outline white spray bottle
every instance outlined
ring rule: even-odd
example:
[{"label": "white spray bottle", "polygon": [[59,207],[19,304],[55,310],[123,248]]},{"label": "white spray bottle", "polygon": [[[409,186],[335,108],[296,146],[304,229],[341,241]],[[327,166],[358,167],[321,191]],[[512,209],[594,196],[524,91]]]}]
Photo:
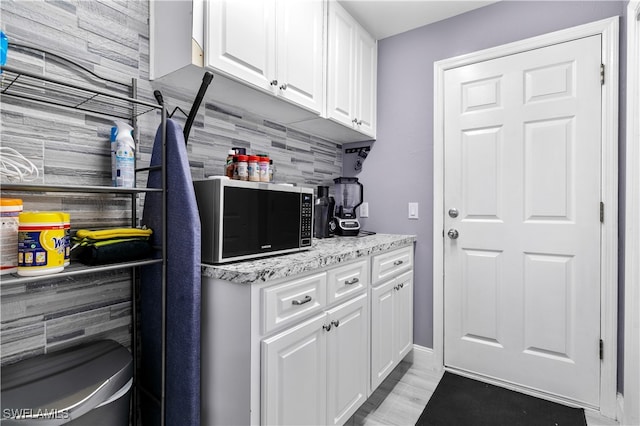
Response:
[{"label": "white spray bottle", "polygon": [[112,167],[112,186],[119,187],[131,188],[135,187],[135,143],[132,135],[133,127],[123,122],[115,121],[115,125],[111,130],[111,145]]}]

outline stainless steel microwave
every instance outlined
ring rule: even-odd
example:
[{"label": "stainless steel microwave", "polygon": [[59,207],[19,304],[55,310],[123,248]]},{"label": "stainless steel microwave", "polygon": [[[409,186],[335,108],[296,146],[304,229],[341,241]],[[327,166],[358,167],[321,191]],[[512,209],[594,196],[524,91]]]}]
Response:
[{"label": "stainless steel microwave", "polygon": [[221,176],[194,182],[195,193],[200,215],[202,231],[202,262],[215,264],[250,259],[264,256],[288,253],[307,249],[311,246],[313,217],[313,189],[276,184],[233,180]]}]

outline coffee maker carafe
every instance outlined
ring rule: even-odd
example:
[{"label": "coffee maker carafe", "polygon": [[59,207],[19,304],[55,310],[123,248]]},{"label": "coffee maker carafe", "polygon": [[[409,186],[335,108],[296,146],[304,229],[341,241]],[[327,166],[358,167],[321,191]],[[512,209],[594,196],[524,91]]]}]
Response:
[{"label": "coffee maker carafe", "polygon": [[356,216],[356,209],[363,201],[363,185],[358,182],[358,178],[345,177],[334,178],[335,188],[335,216],[337,224],[336,230],[336,234],[344,236],[354,236],[359,234],[360,226]]},{"label": "coffee maker carafe", "polygon": [[335,206],[335,202],[333,197],[329,196],[329,186],[317,186],[317,195],[314,210],[314,238],[326,238],[333,237],[335,229],[335,226],[333,221],[333,217]]}]

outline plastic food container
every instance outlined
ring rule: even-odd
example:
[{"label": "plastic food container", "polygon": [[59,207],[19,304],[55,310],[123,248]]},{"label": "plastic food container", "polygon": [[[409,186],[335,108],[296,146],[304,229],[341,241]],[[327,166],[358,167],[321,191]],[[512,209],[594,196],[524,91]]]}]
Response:
[{"label": "plastic food container", "polygon": [[18,275],[25,276],[35,276],[60,272],[64,269],[65,255],[65,233],[64,214],[60,212],[21,212],[19,216],[18,241]]}]

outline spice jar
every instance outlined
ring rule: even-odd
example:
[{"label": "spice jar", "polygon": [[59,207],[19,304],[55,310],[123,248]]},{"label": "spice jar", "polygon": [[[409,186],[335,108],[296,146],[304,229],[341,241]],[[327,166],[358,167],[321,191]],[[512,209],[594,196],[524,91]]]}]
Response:
[{"label": "spice jar", "polygon": [[269,182],[269,162],[270,160],[268,156],[261,156],[259,159],[259,180],[262,182]]},{"label": "spice jar", "polygon": [[270,158],[269,163],[268,176],[269,182],[274,182],[275,168],[272,158],[271,160]]},{"label": "spice jar", "polygon": [[249,179],[248,168],[248,156],[246,155],[238,155],[237,158],[236,168],[237,174],[237,179],[245,181]]},{"label": "spice jar", "polygon": [[260,181],[259,166],[259,161],[260,157],[255,155],[249,155],[248,160],[248,180],[256,182]]},{"label": "spice jar", "polygon": [[230,178],[232,179],[234,176],[234,163],[233,161],[236,154],[234,150],[230,150],[229,149],[228,154],[226,161],[225,170],[225,175]]}]

